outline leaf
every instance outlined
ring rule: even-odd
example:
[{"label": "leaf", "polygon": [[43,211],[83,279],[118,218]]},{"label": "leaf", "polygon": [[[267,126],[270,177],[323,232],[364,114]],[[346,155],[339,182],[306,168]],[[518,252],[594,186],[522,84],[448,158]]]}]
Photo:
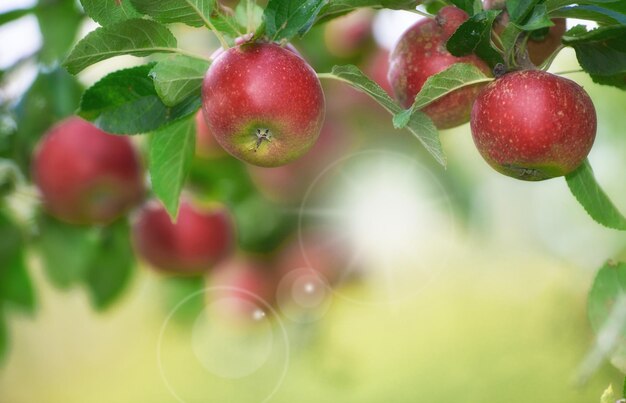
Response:
[{"label": "leaf", "polygon": [[99,28],[89,34],[76,45],[63,64],[71,74],[76,74],[92,64],[117,56],[123,55],[146,56],[156,52],[174,52],[177,45],[176,39],[166,27],[157,22],[144,19],[132,19]]},{"label": "leaf", "polygon": [[162,202],[173,219],[177,217],[180,196],[185,180],[189,172],[195,148],[195,137],[196,131],[195,120],[190,118],[173,123],[151,134],[150,139],[150,163],[149,167],[153,191]]},{"label": "leaf", "polygon": [[399,128],[404,128],[409,122],[412,115],[429,104],[458,89],[467,86],[492,81],[494,79],[488,77],[479,69],[473,65],[465,63],[457,63],[452,65],[443,71],[428,78],[417,95],[413,104],[410,108],[396,114],[393,119],[394,127]]},{"label": "leaf", "polygon": [[581,19],[595,21],[603,24],[612,25],[617,24],[626,25],[626,13],[613,10],[607,7],[592,5],[581,5],[577,6],[564,7],[549,14],[553,17]]},{"label": "leaf", "polygon": [[[356,66],[350,65],[344,66],[335,66],[330,74],[319,75],[322,77],[338,79],[345,82],[349,85],[358,90],[365,93],[374,99],[393,115],[400,113],[403,109],[393,101],[385,91],[377,84],[362,73]],[[438,132],[431,119],[426,115],[416,110],[412,115],[407,125],[407,129],[419,140],[426,149],[436,160],[439,163],[445,167],[446,163],[446,159],[439,139]]]},{"label": "leaf", "polygon": [[130,0],[81,0],[81,3],[85,11],[89,17],[102,26],[110,25],[127,20],[141,17],[141,15],[132,5]]},{"label": "leaf", "polygon": [[[79,26],[83,19],[83,16],[76,7],[74,0],[40,0],[35,10],[35,14],[37,18],[43,40],[43,45],[39,53],[39,57],[42,62],[46,64],[51,65],[64,59],[76,38]],[[58,21],[63,21],[62,25]]]},{"label": "leaf", "polygon": [[210,17],[212,11],[215,6],[215,0],[162,0],[158,1],[150,0],[131,0],[134,7],[143,14],[146,14],[158,21],[165,24],[174,23],[184,23],[188,25],[198,27],[203,26]]},{"label": "leaf", "polygon": [[88,271],[89,266],[97,240],[97,231],[90,227],[73,226],[59,221],[51,217],[42,215],[39,221],[39,237],[37,241],[38,250],[46,273],[53,284],[59,288],[64,289],[81,282]]},{"label": "leaf", "polygon": [[[588,316],[591,326],[595,332],[599,332],[606,324],[607,320],[610,316],[613,306],[618,299],[626,297],[626,263],[609,261],[599,270],[595,278],[588,297],[587,310]],[[626,336],[624,329],[622,329],[623,336]]]},{"label": "leaf", "polygon": [[528,16],[532,13],[533,8],[541,1],[539,0],[506,0],[506,7],[509,17],[511,21],[517,24],[523,24]]},{"label": "leaf", "polygon": [[0,303],[10,302],[14,306],[28,313],[32,313],[35,308],[35,298],[33,289],[26,269],[24,251],[25,246],[23,240],[20,229],[6,216],[0,212]]},{"label": "leaf", "polygon": [[[571,0],[546,0],[544,4],[545,4],[549,12],[556,10],[563,7],[572,5],[574,2]],[[620,4],[621,0],[577,0],[574,4],[583,5],[599,5],[616,4]]]},{"label": "leaf", "polygon": [[597,222],[606,227],[621,230],[626,230],[626,219],[617,209],[596,181],[591,167],[588,161],[585,161],[578,169],[566,176],[566,181],[571,192],[591,217]]},{"label": "leaf", "polygon": [[156,91],[159,96],[165,105],[170,106],[174,106],[192,95],[199,97],[203,79],[210,65],[210,62],[185,56],[177,56],[171,59],[158,62],[149,74],[153,79]]},{"label": "leaf", "polygon": [[[478,12],[482,10],[482,3],[478,0],[450,0],[450,3],[466,12],[467,14],[471,16],[475,14],[475,11]],[[478,10],[477,8],[478,5]]]},{"label": "leaf", "polygon": [[302,36],[310,29],[322,8],[329,0],[269,0],[264,12],[263,17],[265,29],[265,34],[273,41],[288,40],[297,35]]},{"label": "leaf", "polygon": [[2,25],[12,21],[16,20],[33,12],[35,10],[32,8],[28,8],[24,9],[18,9],[9,11],[5,13],[0,14],[0,25]]},{"label": "leaf", "polygon": [[92,256],[89,268],[84,279],[93,305],[98,311],[108,308],[122,293],[130,280],[134,263],[134,257],[130,237],[130,229],[126,220],[121,220],[102,229],[100,233],[96,248]]},{"label": "leaf", "polygon": [[525,23],[521,24],[517,24],[522,30],[527,31],[531,31],[549,27],[554,26],[554,24],[548,15],[547,10],[544,4],[540,4],[534,7],[530,16]]},{"label": "leaf", "polygon": [[566,32],[562,39],[563,43],[574,48],[579,62],[585,71],[593,75],[606,76],[610,76],[622,73],[626,73],[626,26],[610,26],[595,29],[587,32],[584,26],[579,25]]},{"label": "leaf", "polygon": [[465,56],[474,53],[487,62],[492,67],[499,63],[503,63],[503,59],[496,49],[492,47],[491,40],[491,31],[494,20],[501,11],[499,10],[487,10],[476,14],[463,23],[450,38],[446,45],[448,51],[455,56]]},{"label": "leaf", "polygon": [[254,32],[261,25],[264,11],[262,7],[258,6],[254,0],[241,0],[235,9],[235,18],[237,22],[241,27],[246,27],[247,32]]},{"label": "leaf", "polygon": [[172,107],[168,107],[162,102],[157,93],[152,79],[148,76],[156,64],[149,64],[117,71],[108,75],[92,86],[85,92],[81,101],[79,112],[80,116],[93,122],[104,131],[117,134],[132,134],[147,133],[178,119],[188,116],[197,111],[201,104],[201,98],[197,96],[192,96]]}]

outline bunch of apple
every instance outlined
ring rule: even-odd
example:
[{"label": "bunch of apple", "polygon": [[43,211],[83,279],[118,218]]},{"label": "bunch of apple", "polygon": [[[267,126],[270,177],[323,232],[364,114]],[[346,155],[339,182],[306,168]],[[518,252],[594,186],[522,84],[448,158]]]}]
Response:
[{"label": "bunch of apple", "polygon": [[[565,21],[559,18],[543,37],[530,36],[526,44],[524,64],[516,66],[499,65],[495,70],[496,80],[486,85],[472,85],[454,91],[429,104],[423,110],[439,129],[448,129],[470,121],[473,138],[480,153],[493,168],[506,175],[523,180],[541,180],[569,174],[583,162],[590,151],[596,135],[596,113],[590,97],[579,85],[568,79],[541,70],[534,66],[543,64],[560,47],[560,39],[565,30]],[[486,74],[491,74],[490,66],[475,54],[458,57],[451,54],[446,47],[446,43],[468,16],[466,12],[453,6],[446,6],[439,11],[434,19],[422,19],[405,32],[391,55],[389,77],[395,96],[405,108],[411,107],[416,96],[430,77],[445,70],[456,63],[467,63],[475,66]],[[504,10],[494,24],[494,35],[501,34],[508,23],[508,15]],[[498,5],[486,2],[486,8]]]}]

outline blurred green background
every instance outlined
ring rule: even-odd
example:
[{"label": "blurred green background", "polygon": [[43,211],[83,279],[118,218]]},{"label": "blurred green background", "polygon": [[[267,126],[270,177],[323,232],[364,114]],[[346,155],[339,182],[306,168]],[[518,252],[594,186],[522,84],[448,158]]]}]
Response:
[{"label": "blurred green background", "polygon": [[[474,147],[468,125],[440,133],[450,164],[445,171],[437,166],[408,132],[393,130],[388,114],[349,90],[325,83],[330,120],[337,120],[339,136],[351,139],[345,155],[364,150],[394,151],[418,162],[449,198],[450,208],[435,206],[429,211],[443,215],[452,226],[443,243],[426,224],[415,238],[406,240],[420,250],[421,256],[394,256],[394,266],[381,277],[403,285],[396,296],[387,294],[375,261],[368,261],[366,274],[327,293],[327,302],[312,321],[277,314],[268,319],[268,326],[244,332],[198,326],[206,299],[201,281],[163,276],[139,264],[121,298],[104,312],[95,311],[82,287],[59,291],[51,285],[38,254],[30,250],[26,258],[37,296],[37,311],[30,315],[6,314],[10,337],[9,351],[0,368],[0,403],[199,402],[360,402],[569,402],[596,402],[610,382],[620,390],[624,375],[606,363],[584,384],[577,383],[579,366],[595,341],[586,317],[586,296],[596,271],[607,259],[625,256],[626,237],[596,224],[574,200],[562,178],[538,183],[518,182],[490,170]],[[74,107],[76,85],[47,61],[64,52],[77,38],[94,28],[94,23],[75,16],[74,4],[56,3],[53,33],[43,33],[43,49],[50,49],[37,60],[28,60],[2,75],[2,111],[38,117],[30,127],[19,127],[18,133],[42,131]],[[271,194],[254,191],[246,168],[228,156],[214,161],[195,161],[189,187],[204,197],[224,199],[235,210],[241,252],[270,256],[297,228],[294,212],[300,207],[302,196],[287,203],[275,201]],[[592,83],[583,73],[567,74],[590,93],[598,113],[598,136],[589,158],[600,182],[622,212],[626,210],[625,160],[626,92]],[[366,72],[372,59],[408,16],[386,12],[374,20],[376,39],[363,44],[359,54],[340,57],[328,52],[324,26],[316,28],[296,45],[317,71],[329,71],[333,64],[358,63]],[[40,45],[36,17],[29,16],[0,27],[1,52]],[[175,25],[180,47],[209,56],[218,46],[209,33]],[[91,67],[79,76],[80,85],[89,85],[116,68],[141,64],[141,59],[122,57]],[[573,52],[566,48],[551,67],[554,73],[579,69]],[[14,197],[8,210],[19,218],[28,202]],[[36,97],[21,97],[40,71]],[[29,6],[13,0],[2,5],[2,11]],[[198,336],[210,340],[210,345],[199,353]],[[27,153],[17,158],[27,166]],[[429,183],[415,183],[416,189]]]}]

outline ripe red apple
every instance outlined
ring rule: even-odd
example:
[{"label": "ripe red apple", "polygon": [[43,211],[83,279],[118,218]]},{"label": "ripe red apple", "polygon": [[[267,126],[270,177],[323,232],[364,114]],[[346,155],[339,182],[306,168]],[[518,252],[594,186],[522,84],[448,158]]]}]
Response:
[{"label": "ripe red apple", "polygon": [[233,256],[217,265],[211,272],[208,278],[208,284],[211,290],[209,297],[214,301],[219,301],[218,308],[223,310],[220,314],[232,315],[234,319],[242,319],[247,320],[260,318],[256,317],[260,311],[267,315],[269,308],[274,304],[277,284],[277,277],[271,267],[261,260],[248,256]]},{"label": "ripe red apple", "polygon": [[[464,11],[452,6],[446,6],[440,10],[435,19],[423,19],[417,22],[404,33],[390,56],[389,81],[396,97],[403,107],[407,108],[411,106],[417,94],[429,77],[444,70],[456,63],[470,63],[481,69],[486,74],[492,74],[488,65],[475,55],[460,57],[455,57],[448,52],[445,45],[449,38],[468,16]],[[451,128],[465,123],[469,120],[472,103],[482,87],[481,84],[462,88],[451,93],[432,103],[423,109],[439,129]]]},{"label": "ripe red apple", "polygon": [[206,124],[202,111],[198,111],[195,118],[196,120],[196,155],[202,158],[208,159],[218,157],[225,154],[224,150],[218,143]]},{"label": "ripe red apple", "polygon": [[474,141],[479,151],[488,163],[499,172],[519,179],[535,181],[565,175],[573,171],[584,161],[594,142],[597,122],[595,108],[588,94],[576,83],[568,79],[538,70],[527,70],[509,73],[489,84],[479,95],[472,109],[471,128]]},{"label": "ripe red apple", "polygon": [[199,274],[207,271],[230,252],[234,245],[234,232],[232,220],[226,208],[220,205],[198,205],[186,200],[182,200],[176,223],[172,222],[165,208],[157,200],[152,200],[144,205],[133,221],[132,232],[133,243],[138,254],[152,266],[160,271],[182,274]]},{"label": "ripe red apple", "polygon": [[361,51],[366,50],[368,44],[372,39],[372,24],[375,13],[372,9],[366,8],[361,8],[346,15],[332,20],[327,23],[324,30],[324,41],[328,50],[332,55],[343,58],[348,58],[356,56]]},{"label": "ripe red apple", "polygon": [[267,168],[249,166],[248,170],[252,180],[257,187],[266,197],[279,202],[299,202],[318,175],[327,167],[352,147],[352,136],[335,120],[327,119],[325,124],[316,143],[308,153],[298,160],[281,167]]},{"label": "ripe red apple", "polygon": [[204,116],[209,128],[220,145],[232,155],[250,164],[267,167],[280,166],[299,158],[311,148],[317,139],[324,120],[324,97],[320,83],[315,72],[301,57],[275,43],[254,43],[248,42],[226,50],[217,57],[205,76],[202,89]]},{"label": "ripe red apple", "polygon": [[388,51],[384,49],[380,49],[372,55],[365,63],[364,72],[370,77],[382,88],[390,95],[393,95],[393,88],[392,88],[388,78],[389,70],[389,61],[390,55]]},{"label": "ripe red apple", "polygon": [[56,218],[74,224],[106,224],[121,216],[142,199],[144,194],[143,171],[137,154],[128,138],[108,134],[88,122],[76,117],[70,117],[50,129],[41,140],[34,155],[32,170],[34,180],[41,193],[45,209]]}]

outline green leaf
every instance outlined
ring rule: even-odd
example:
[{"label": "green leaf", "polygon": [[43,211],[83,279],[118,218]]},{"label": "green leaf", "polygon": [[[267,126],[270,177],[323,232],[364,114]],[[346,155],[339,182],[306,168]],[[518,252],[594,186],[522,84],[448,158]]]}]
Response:
[{"label": "green leaf", "polygon": [[[79,26],[83,19],[83,16],[76,7],[75,0],[40,0],[35,10],[35,14],[38,20],[43,40],[43,45],[38,56],[42,62],[49,65],[53,64],[64,59],[75,40]],[[58,22],[63,20],[63,24]]]},{"label": "green leaf", "polygon": [[174,23],[184,23],[191,26],[199,27],[205,25],[205,22],[209,20],[212,11],[215,6],[215,0],[162,0],[158,1],[150,0],[131,0],[135,8],[142,13],[146,14],[158,21],[165,24]]},{"label": "green leaf", "polygon": [[150,163],[149,167],[153,191],[166,208],[171,217],[175,220],[178,210],[180,195],[191,166],[195,148],[195,137],[196,133],[195,120],[191,118],[173,123],[151,134],[150,139]]},{"label": "green leaf", "polygon": [[157,63],[155,67],[150,71],[150,76],[153,78],[156,91],[159,96],[165,105],[170,106],[174,106],[191,96],[200,96],[201,92],[202,81],[210,65],[210,62],[185,56],[175,56],[174,58]]},{"label": "green leaf", "polygon": [[[186,325],[193,324],[201,313],[207,307],[201,291],[206,287],[205,279],[201,276],[190,276],[188,277],[164,277],[162,280],[162,286],[163,290],[159,290],[159,293],[162,297],[163,304],[166,312],[173,313],[172,320],[182,325]],[[198,297],[188,298],[192,295],[196,295]],[[184,299],[185,303],[180,305]]]},{"label": "green leaf", "polygon": [[544,4],[545,4],[549,12],[559,9],[563,7],[573,5],[571,4],[586,5],[601,5],[614,4],[619,5],[623,0],[578,0],[574,2],[571,0],[546,0]]},{"label": "green leaf", "polygon": [[241,27],[246,27],[247,32],[254,32],[261,25],[264,11],[262,7],[258,6],[254,0],[241,0],[238,4],[235,10],[235,18],[237,22]]},{"label": "green leaf", "polygon": [[534,7],[530,16],[525,23],[521,24],[517,24],[521,29],[527,31],[531,31],[550,27],[554,25],[554,24],[548,15],[547,10],[544,4],[540,4]]},{"label": "green leaf", "polygon": [[302,36],[310,29],[322,8],[329,0],[269,0],[264,12],[263,18],[265,27],[265,34],[273,41],[288,40],[297,35]]},{"label": "green leaf", "polygon": [[463,23],[450,38],[446,45],[448,51],[455,56],[465,56],[474,53],[487,62],[492,67],[499,63],[503,63],[503,58],[491,44],[491,33],[493,22],[501,10],[487,10],[476,14]]},{"label": "green leaf", "polygon": [[593,171],[588,161],[586,161],[577,169],[565,177],[569,188],[572,193],[578,201],[595,221],[606,227],[621,230],[626,230],[626,219],[616,208],[597,182],[594,176]]},{"label": "green leaf", "polygon": [[121,134],[132,134],[147,133],[178,119],[186,117],[197,111],[201,104],[201,98],[195,95],[170,108],[162,102],[158,95],[153,82],[149,75],[156,64],[152,63],[136,67],[117,71],[108,75],[88,89],[84,94],[81,101],[79,113],[82,117],[93,122],[102,129],[110,133]]},{"label": "green leaf", "polygon": [[[356,66],[350,65],[344,66],[335,66],[330,74],[323,74],[319,77],[338,79],[345,82],[352,87],[367,94],[379,103],[387,110],[394,115],[400,113],[403,109],[391,99],[387,93],[376,83],[363,74]],[[407,125],[407,129],[417,138],[431,155],[435,158],[437,162],[444,166],[446,165],[446,159],[439,139],[438,132],[432,121],[428,116],[421,112],[415,111],[412,115]]]},{"label": "green leaf", "polygon": [[141,14],[136,11],[132,5],[130,0],[81,0],[81,3],[88,16],[102,26],[110,25],[127,20],[141,17]]},{"label": "green leaf", "polygon": [[131,19],[107,26],[101,27],[90,33],[77,44],[63,64],[71,74],[75,74],[93,64],[109,58],[122,55],[145,56],[158,52],[175,52],[177,44],[176,39],[166,27],[157,22],[144,19]]},{"label": "green leaf", "polygon": [[561,8],[549,14],[551,17],[564,18],[572,18],[595,21],[602,24],[613,25],[615,24],[626,25],[626,11],[622,12],[614,10],[605,6],[587,5],[580,5]]},{"label": "green leaf", "polygon": [[533,8],[541,1],[539,0],[506,0],[506,8],[509,15],[511,21],[517,24],[523,24],[528,16],[532,13]]},{"label": "green leaf", "polygon": [[626,263],[609,261],[599,270],[595,278],[588,297],[587,310],[588,316],[591,326],[595,332],[600,331],[609,317],[615,302],[621,297],[626,297]]},{"label": "green leaf", "polygon": [[63,223],[49,216],[41,216],[39,223],[39,237],[37,241],[38,250],[45,270],[52,283],[59,288],[64,289],[81,282],[88,271],[89,266],[97,241],[97,232],[95,228],[75,226]]},{"label": "green leaf", "polygon": [[562,39],[563,43],[572,47],[575,49],[578,61],[585,71],[593,75],[606,76],[611,76],[622,73],[626,73],[626,26],[611,26],[599,28],[587,32],[584,26],[579,25],[566,32]]},{"label": "green leaf", "polygon": [[35,298],[33,289],[26,269],[24,251],[24,244],[20,229],[5,215],[0,212],[0,303],[10,302],[14,306],[28,313],[32,313],[35,308]]},{"label": "green leaf", "polygon": [[9,11],[5,13],[0,14],[0,25],[2,25],[12,21],[16,20],[33,12],[34,12],[34,8],[28,8],[24,9],[18,9]]},{"label": "green leaf", "polygon": [[125,220],[121,220],[102,229],[94,252],[91,258],[89,268],[84,279],[94,308],[101,310],[108,308],[122,293],[130,280],[135,261],[131,245],[129,225]]},{"label": "green leaf", "polygon": [[449,0],[453,5],[461,9],[471,16],[478,12],[482,10],[482,4],[480,0]]},{"label": "green leaf", "polygon": [[396,114],[393,119],[394,127],[399,128],[404,128],[410,121],[412,115],[429,104],[458,89],[467,86],[492,81],[494,79],[488,77],[479,69],[473,65],[465,63],[457,63],[452,65],[445,70],[432,76],[427,79],[419,93],[418,93],[412,106],[408,109]]}]

